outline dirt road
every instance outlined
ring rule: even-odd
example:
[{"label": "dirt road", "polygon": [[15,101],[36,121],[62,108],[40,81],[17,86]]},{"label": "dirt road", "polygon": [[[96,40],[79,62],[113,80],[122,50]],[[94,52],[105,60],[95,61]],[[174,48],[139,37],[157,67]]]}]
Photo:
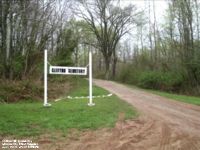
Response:
[{"label": "dirt road", "polygon": [[[106,89],[111,92],[115,94],[122,99],[133,105],[141,112],[142,112],[144,117],[150,119],[153,123],[154,126],[157,126],[157,130],[152,132],[157,132],[159,138],[157,142],[157,149],[163,150],[167,149],[171,150],[172,149],[183,149],[187,150],[192,149],[200,150],[200,107],[171,100],[152,94],[136,89],[131,89],[123,85],[109,81],[95,80],[95,84]],[[150,140],[156,140],[155,138]],[[150,135],[149,139],[152,136]]]},{"label": "dirt road", "polygon": [[200,150],[200,107],[179,102],[171,100],[152,94],[136,89],[132,89],[120,84],[109,81],[98,80],[94,80],[95,84],[106,89],[117,96],[131,104],[139,110],[140,116],[137,120],[127,121],[120,120],[116,125],[115,129],[102,129],[95,131],[90,131],[82,133],[77,137],[76,132],[70,134],[71,137],[66,140],[60,140],[60,145],[58,142],[55,146],[46,147],[48,150],[58,148],[62,149],[79,150]]}]

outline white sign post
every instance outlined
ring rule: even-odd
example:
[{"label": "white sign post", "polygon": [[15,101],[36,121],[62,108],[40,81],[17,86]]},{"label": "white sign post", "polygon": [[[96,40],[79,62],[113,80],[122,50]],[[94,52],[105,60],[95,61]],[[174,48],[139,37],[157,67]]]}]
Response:
[{"label": "white sign post", "polygon": [[93,104],[92,97],[92,53],[90,49],[89,54],[89,101],[88,106],[94,106],[95,104],[94,102]]},{"label": "white sign post", "polygon": [[48,103],[47,98],[47,70],[48,72],[47,65],[47,51],[45,48],[44,55],[44,104],[42,104],[46,107],[50,106],[52,105]]},{"label": "white sign post", "polygon": [[[55,66],[50,66],[49,73],[52,74],[58,74],[75,75],[87,75],[87,68],[85,67],[71,67]],[[47,74],[48,69],[47,62],[48,64],[47,54],[47,50],[45,50],[44,53],[44,104],[42,104],[46,107],[51,106],[51,105],[52,104],[48,103],[47,90],[47,78],[48,72]],[[95,104],[92,99],[93,98],[92,93],[92,53],[90,49],[89,54],[89,101],[88,106],[94,106]]]}]

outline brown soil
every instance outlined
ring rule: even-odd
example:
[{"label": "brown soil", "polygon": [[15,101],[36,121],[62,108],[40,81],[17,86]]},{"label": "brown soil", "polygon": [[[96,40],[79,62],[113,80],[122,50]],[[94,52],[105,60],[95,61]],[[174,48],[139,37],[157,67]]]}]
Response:
[{"label": "brown soil", "polygon": [[38,142],[41,150],[200,150],[200,107],[193,105],[182,103],[152,94],[136,89],[131,89],[125,86],[111,81],[95,80],[94,83],[106,89],[115,94],[122,99],[133,105],[138,109],[140,113],[140,117],[136,120],[132,120],[124,121],[123,114],[119,114],[119,120],[116,124],[115,128],[111,129],[101,129],[94,131],[88,131],[80,132],[76,130],[72,130],[68,137],[61,133],[58,133],[53,135],[44,135],[37,139],[33,140],[34,142]]}]

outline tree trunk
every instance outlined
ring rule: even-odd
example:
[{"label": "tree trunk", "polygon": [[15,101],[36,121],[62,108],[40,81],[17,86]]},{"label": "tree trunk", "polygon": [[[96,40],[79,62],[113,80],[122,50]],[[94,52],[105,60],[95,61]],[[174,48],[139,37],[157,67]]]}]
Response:
[{"label": "tree trunk", "polygon": [[78,61],[78,47],[75,48],[75,54],[74,52],[75,56],[75,65],[78,66],[79,66]]},{"label": "tree trunk", "polygon": [[157,47],[157,43],[156,30],[156,18],[155,5],[155,0],[153,0],[153,6],[154,20],[153,29],[154,27],[153,31],[154,29],[153,33],[154,31],[154,50],[155,54],[154,55],[155,63],[157,66],[157,56],[158,52]]},{"label": "tree trunk", "polygon": [[116,72],[117,60],[118,60],[116,56],[114,56],[113,60],[112,73],[112,77],[114,80],[116,76]]},{"label": "tree trunk", "polygon": [[101,54],[98,50],[97,54],[98,52],[98,67],[100,68],[98,68],[100,72],[102,69],[102,59]]},{"label": "tree trunk", "polygon": [[11,13],[9,12],[6,19],[6,26],[7,24],[6,29],[6,78],[10,78],[10,52],[11,54],[10,50],[11,36]]},{"label": "tree trunk", "polygon": [[197,1],[198,0],[195,0],[196,11],[196,15],[197,29],[197,40],[199,41],[200,40],[200,36],[199,31],[200,33],[199,28],[199,7]]},{"label": "tree trunk", "polygon": [[150,2],[152,1],[149,0],[149,38],[151,53],[151,61],[153,61],[153,48],[152,44],[153,46],[152,41],[152,37],[151,33],[152,35],[151,21],[151,6]]},{"label": "tree trunk", "polygon": [[109,73],[110,67],[110,59],[108,57],[104,57],[105,65],[105,78],[107,81],[110,77],[110,71]]}]

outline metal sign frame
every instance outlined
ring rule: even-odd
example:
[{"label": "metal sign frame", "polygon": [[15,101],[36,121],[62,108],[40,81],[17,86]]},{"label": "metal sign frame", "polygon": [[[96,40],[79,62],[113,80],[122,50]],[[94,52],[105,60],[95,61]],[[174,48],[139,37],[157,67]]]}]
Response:
[{"label": "metal sign frame", "polygon": [[[87,67],[71,67],[55,66],[50,66],[50,71],[49,73],[52,74],[71,75],[87,75]],[[49,103],[48,102],[48,96],[47,92],[48,84],[48,67],[48,60],[47,51],[45,48],[44,55],[44,103],[44,107],[48,107],[52,105]],[[93,104],[92,93],[93,92],[92,85],[92,53],[90,49],[89,54],[89,101],[88,106],[94,106],[95,104],[94,102]],[[57,69],[59,70],[55,70],[55,72],[51,69]]]}]

